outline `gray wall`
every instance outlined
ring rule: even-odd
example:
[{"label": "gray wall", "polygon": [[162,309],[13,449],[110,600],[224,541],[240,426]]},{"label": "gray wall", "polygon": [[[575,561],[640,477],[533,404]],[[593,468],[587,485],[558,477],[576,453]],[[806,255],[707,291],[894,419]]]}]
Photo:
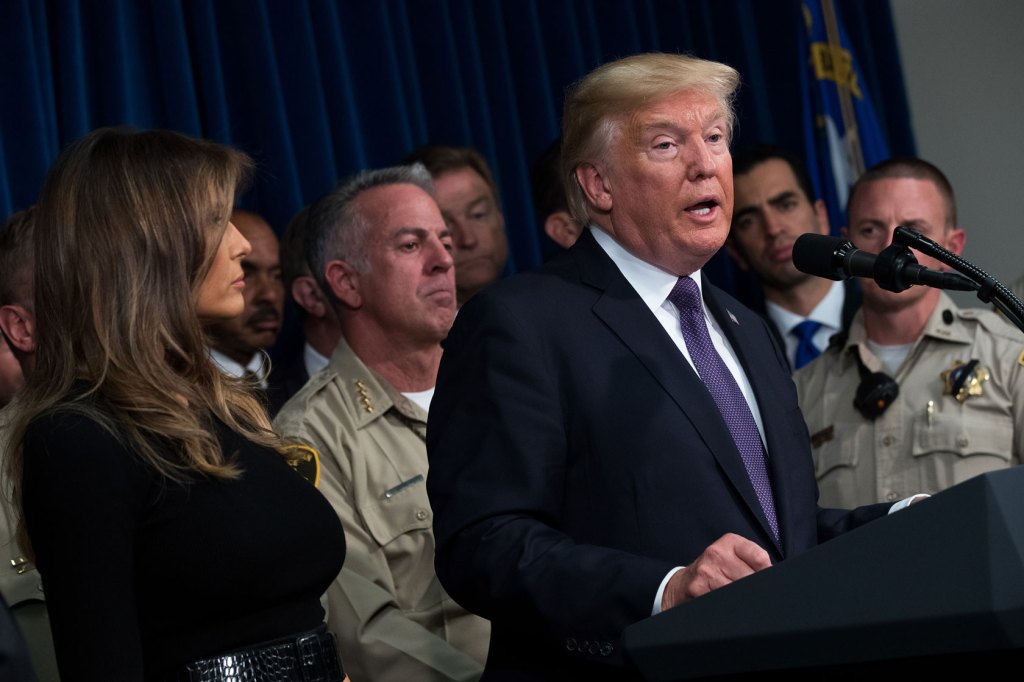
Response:
[{"label": "gray wall", "polygon": [[[1024,200],[1024,4],[1019,0],[891,0],[914,130],[919,155],[940,167],[948,176],[957,195],[959,222],[968,235],[964,257],[1008,285],[1024,272],[1024,231],[1021,216]],[[956,297],[961,304],[981,305],[975,296],[968,294]]]}]

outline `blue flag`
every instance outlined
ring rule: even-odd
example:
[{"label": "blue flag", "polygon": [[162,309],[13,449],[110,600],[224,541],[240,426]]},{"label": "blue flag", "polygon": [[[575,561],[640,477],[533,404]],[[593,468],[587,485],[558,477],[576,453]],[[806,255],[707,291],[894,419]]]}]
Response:
[{"label": "blue flag", "polygon": [[849,190],[854,182],[865,169],[889,157],[888,145],[882,134],[848,38],[835,11],[833,0],[806,0],[803,5],[803,15],[807,31],[801,31],[801,52],[806,58],[805,68],[801,70],[805,145],[809,172],[816,192],[826,203],[833,232],[845,223],[845,211]]}]

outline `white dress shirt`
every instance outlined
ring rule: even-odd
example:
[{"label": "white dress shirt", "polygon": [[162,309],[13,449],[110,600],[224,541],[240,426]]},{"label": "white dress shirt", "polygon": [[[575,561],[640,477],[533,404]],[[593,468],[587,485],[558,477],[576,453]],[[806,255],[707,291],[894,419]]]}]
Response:
[{"label": "white dress shirt", "polygon": [[329,362],[329,357],[322,355],[307,342],[304,344],[303,355],[304,366],[307,372],[307,376],[311,377],[316,373],[328,366]]},{"label": "white dress shirt", "polygon": [[247,364],[243,365],[217,350],[210,348],[210,357],[224,373],[237,378],[244,378],[247,372],[253,373],[259,380],[259,387],[267,389],[267,377],[269,373],[269,363],[266,354],[262,351],[255,353]]},{"label": "white dress shirt", "polygon": [[786,356],[792,367],[795,367],[795,358],[799,340],[790,330],[807,319],[819,322],[821,326],[812,338],[812,344],[821,352],[827,348],[831,336],[840,331],[842,327],[842,315],[845,298],[845,284],[837,281],[833,283],[826,295],[810,313],[806,318],[786,309],[771,301],[765,301],[767,315],[777,328],[784,342]]}]

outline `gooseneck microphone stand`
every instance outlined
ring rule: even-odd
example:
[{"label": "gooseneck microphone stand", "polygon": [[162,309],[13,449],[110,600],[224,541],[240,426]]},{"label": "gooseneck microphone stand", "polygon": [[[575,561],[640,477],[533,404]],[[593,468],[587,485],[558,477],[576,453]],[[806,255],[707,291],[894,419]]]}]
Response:
[{"label": "gooseneck microphone stand", "polygon": [[[932,240],[909,228],[899,226],[895,229],[892,243],[878,255],[879,261],[884,260],[894,266],[906,261],[917,262],[910,250],[911,247],[920,252],[936,259],[954,269],[968,279],[972,284],[971,288],[982,302],[992,304],[1024,333],[1024,304],[1006,287],[992,276],[966,260],[944,248]],[[895,273],[900,271],[900,267],[887,267],[879,269]],[[900,282],[893,282],[893,286],[900,286]]]}]

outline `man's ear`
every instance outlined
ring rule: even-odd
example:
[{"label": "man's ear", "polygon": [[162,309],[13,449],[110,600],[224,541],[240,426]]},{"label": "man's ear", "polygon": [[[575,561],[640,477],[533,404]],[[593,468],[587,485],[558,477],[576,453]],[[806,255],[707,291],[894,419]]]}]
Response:
[{"label": "man's ear", "polygon": [[360,308],[362,304],[359,273],[353,266],[342,260],[332,260],[325,265],[325,277],[333,295],[341,301],[348,307],[354,309]]},{"label": "man's ear", "polygon": [[302,275],[295,278],[292,283],[291,292],[293,298],[298,305],[305,310],[308,315],[315,318],[322,318],[328,315],[328,305],[326,297],[314,279],[311,275]]},{"label": "man's ear", "polygon": [[818,198],[813,204],[814,211],[819,223],[819,229],[820,233],[826,235],[830,234],[830,225],[826,205],[824,201]]},{"label": "man's ear", "polygon": [[544,223],[544,229],[546,234],[563,248],[567,249],[574,244],[582,232],[582,228],[571,216],[566,210],[559,210],[547,216]]},{"label": "man's ear", "polygon": [[582,163],[576,169],[575,174],[577,181],[589,203],[602,212],[608,213],[612,207],[612,197],[608,181],[602,170],[592,163]]},{"label": "man's ear", "polygon": [[34,334],[35,320],[34,315],[21,305],[15,304],[0,306],[0,328],[12,347],[21,353],[28,354],[34,352],[36,345]]},{"label": "man's ear", "polygon": [[964,230],[958,227],[956,227],[949,230],[945,238],[945,248],[958,256],[962,255],[966,240],[966,235]]}]

